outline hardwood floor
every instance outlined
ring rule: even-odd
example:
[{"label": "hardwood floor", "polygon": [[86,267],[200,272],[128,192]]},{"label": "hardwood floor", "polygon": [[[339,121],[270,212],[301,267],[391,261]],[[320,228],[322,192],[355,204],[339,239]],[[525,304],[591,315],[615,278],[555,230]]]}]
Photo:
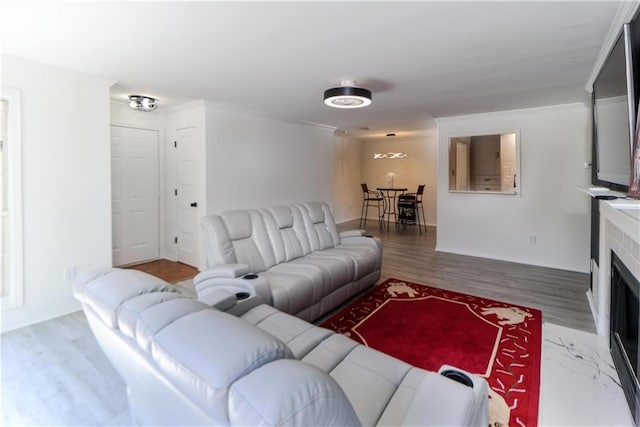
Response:
[{"label": "hardwood floor", "polygon": [[[92,334],[82,313],[78,312],[45,322],[5,333],[0,336],[1,351],[2,425],[127,425],[131,423],[126,400],[126,389],[122,380],[106,359]],[[384,245],[382,280],[392,277],[533,307],[542,310],[544,321],[589,332],[594,332],[594,324],[585,295],[589,285],[589,276],[585,274],[485,259],[435,252],[435,228],[429,227],[426,234],[420,235],[414,225],[403,231],[379,231],[375,221],[369,221],[368,233],[381,237]],[[358,228],[358,220],[339,225],[340,230]]]},{"label": "hardwood floor", "polygon": [[[498,300],[532,307],[542,311],[544,321],[588,332],[595,332],[595,325],[586,296],[590,283],[590,278],[587,274],[468,256],[436,252],[436,227],[428,227],[427,233],[420,235],[416,226],[407,226],[405,230],[397,231],[392,224],[389,231],[379,230],[377,222],[370,219],[367,223],[367,233],[382,238],[384,251],[383,255],[382,280],[391,277]],[[339,230],[359,228],[358,220],[339,224]]]},{"label": "hardwood floor", "polygon": [[178,262],[174,262],[166,259],[162,259],[125,267],[129,269],[134,269],[146,272],[167,281],[168,282],[174,284],[178,282],[193,278],[198,272],[197,268]]}]

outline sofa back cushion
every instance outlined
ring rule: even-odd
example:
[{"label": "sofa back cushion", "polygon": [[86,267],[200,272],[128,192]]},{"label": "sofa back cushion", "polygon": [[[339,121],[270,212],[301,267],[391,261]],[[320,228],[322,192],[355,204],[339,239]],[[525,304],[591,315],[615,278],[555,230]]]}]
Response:
[{"label": "sofa back cushion", "polygon": [[312,252],[334,247],[340,244],[340,239],[336,224],[330,209],[326,203],[318,202],[307,202],[295,206],[300,210],[305,225]]},{"label": "sofa back cushion", "polygon": [[178,304],[183,304],[187,301],[192,301],[200,305],[200,309],[207,308],[202,303],[186,298],[183,294],[175,292],[151,292],[137,296],[126,301],[118,307],[117,315],[118,327],[125,336],[136,339],[139,334],[138,326],[141,313],[146,311],[151,308],[169,301],[178,300]]},{"label": "sofa back cushion", "polygon": [[210,215],[203,218],[201,224],[205,232],[205,247],[207,268],[217,265],[239,263],[246,264],[251,272],[258,273],[266,270],[277,263],[276,262],[270,240],[266,230],[263,218],[256,210],[230,210],[217,215]]},{"label": "sofa back cushion", "polygon": [[[122,305],[133,298],[146,294],[160,292],[164,294],[178,292],[170,284],[163,280],[137,270],[105,269],[100,271],[79,273],[74,284],[74,295],[82,304],[86,305],[107,325],[112,328],[118,328],[120,310]],[[173,298],[170,294],[164,298]]]},{"label": "sofa back cushion", "polygon": [[311,252],[311,248],[304,222],[300,211],[296,207],[284,206],[275,206],[268,208],[259,209],[260,214],[263,216],[274,254],[277,263],[288,262],[300,257],[304,256]]},{"label": "sofa back cushion", "polygon": [[257,273],[267,270],[275,265],[302,257],[312,252],[334,247],[340,244],[340,237],[332,214],[328,205],[321,202],[309,202],[297,205],[284,205],[258,209],[232,210],[204,217],[201,222],[205,232],[204,236],[207,267],[225,264],[247,264],[250,272]]},{"label": "sofa back cushion", "polygon": [[202,408],[218,419],[227,418],[228,398],[229,389],[233,383],[265,364],[280,359],[295,358],[286,345],[269,334],[237,317],[212,309],[194,312],[183,316],[156,332],[151,343],[151,352],[153,359],[172,383]]}]

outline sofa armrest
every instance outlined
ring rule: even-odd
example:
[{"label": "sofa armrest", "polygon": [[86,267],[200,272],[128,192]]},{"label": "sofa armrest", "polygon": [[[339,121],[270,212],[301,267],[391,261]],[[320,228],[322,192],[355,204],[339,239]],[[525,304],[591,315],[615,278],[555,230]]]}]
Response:
[{"label": "sofa armrest", "polygon": [[235,293],[227,289],[215,287],[210,287],[204,292],[198,295],[198,300],[210,306],[222,311],[225,311],[231,308],[237,303],[238,299]]},{"label": "sofa armrest", "polygon": [[[468,426],[488,426],[488,414],[487,409],[488,391],[486,383],[483,379],[476,377],[478,381],[473,388],[439,374],[430,373],[419,383],[403,417],[401,425],[445,425]],[[485,393],[480,400],[480,393]]]},{"label": "sofa armrest", "polygon": [[347,246],[353,245],[358,246],[363,246],[373,248],[378,251],[382,254],[382,241],[378,237],[367,235],[355,235],[344,238],[346,237],[341,237],[341,244]]},{"label": "sofa armrest", "polygon": [[349,230],[343,231],[339,233],[340,238],[343,239],[352,237],[356,237],[365,236],[366,232],[366,230],[362,229],[352,229],[354,230]]},{"label": "sofa armrest", "polygon": [[207,305],[236,316],[240,316],[258,305],[264,304],[264,300],[251,289],[247,288],[245,292],[238,286],[220,285],[218,286],[212,286],[205,289],[198,293],[198,301]]},{"label": "sofa armrest", "polygon": [[[265,277],[257,274],[246,274],[246,270],[240,267],[236,268],[232,268],[225,270],[216,268],[204,271],[197,275],[194,279],[195,288],[198,295],[198,299],[208,303],[217,300],[217,296],[213,296],[212,291],[222,290],[232,294],[244,293],[249,294],[244,299],[256,300],[248,297],[258,297],[260,303],[272,304],[272,295],[269,283]],[[224,272],[235,271],[245,274],[236,277],[230,277]],[[246,266],[243,264],[229,264],[229,266]],[[217,306],[215,302],[209,305]]]},{"label": "sofa armrest", "polygon": [[461,383],[465,384],[473,390],[474,396],[474,408],[473,417],[470,423],[472,425],[480,425],[484,426],[488,424],[489,420],[488,405],[488,400],[489,390],[487,381],[483,378],[458,368],[446,364],[441,366],[438,372],[440,375]]},{"label": "sofa armrest", "polygon": [[221,264],[208,269],[201,272],[194,277],[193,281],[196,286],[200,283],[212,278],[236,278],[245,275],[249,272],[249,268],[246,264],[239,263],[235,264]]}]

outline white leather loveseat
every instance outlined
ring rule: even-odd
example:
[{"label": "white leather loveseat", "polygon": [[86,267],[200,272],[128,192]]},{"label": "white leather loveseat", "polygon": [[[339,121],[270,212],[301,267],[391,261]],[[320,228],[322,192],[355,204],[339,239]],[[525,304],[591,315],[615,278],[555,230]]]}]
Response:
[{"label": "white leather loveseat", "polygon": [[399,360],[359,344],[344,336],[316,326],[263,304],[236,316],[183,295],[162,280],[138,271],[110,269],[79,277],[74,288],[75,297],[80,300],[89,323],[103,350],[127,384],[127,392],[134,423],[144,425],[295,425],[301,426],[446,425],[487,425],[487,384],[483,379],[453,371],[468,381],[471,387],[441,375],[413,367]]},{"label": "white leather loveseat", "polygon": [[364,236],[362,229],[338,233],[333,216],[328,205],[319,201],[299,204],[257,209],[233,210],[205,217],[201,221],[203,232],[207,269],[196,276],[194,282],[199,299],[205,301],[216,296],[221,288],[247,292],[249,297],[258,297],[264,302],[280,310],[306,320],[314,320],[375,283],[380,277],[382,257],[382,246],[378,238]]}]

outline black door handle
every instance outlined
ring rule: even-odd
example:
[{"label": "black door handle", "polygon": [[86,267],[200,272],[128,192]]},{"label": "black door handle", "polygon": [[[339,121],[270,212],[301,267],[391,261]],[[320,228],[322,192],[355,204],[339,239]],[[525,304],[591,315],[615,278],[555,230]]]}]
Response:
[{"label": "black door handle", "polygon": [[197,207],[197,202],[193,202],[189,205],[192,207]]}]

